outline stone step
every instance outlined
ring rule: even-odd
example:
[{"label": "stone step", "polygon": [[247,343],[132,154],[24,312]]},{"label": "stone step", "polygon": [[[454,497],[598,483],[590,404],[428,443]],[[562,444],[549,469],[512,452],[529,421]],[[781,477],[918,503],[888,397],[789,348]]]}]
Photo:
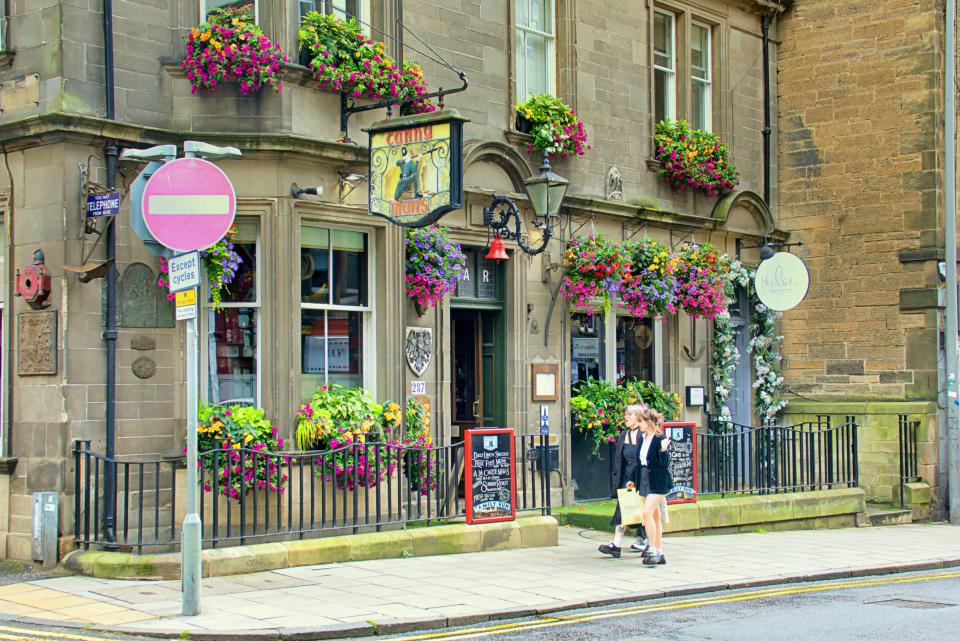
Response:
[{"label": "stone step", "polygon": [[857,522],[860,527],[870,527],[896,525],[908,524],[913,523],[912,510],[906,509],[884,509],[868,507],[866,513],[858,515]]}]

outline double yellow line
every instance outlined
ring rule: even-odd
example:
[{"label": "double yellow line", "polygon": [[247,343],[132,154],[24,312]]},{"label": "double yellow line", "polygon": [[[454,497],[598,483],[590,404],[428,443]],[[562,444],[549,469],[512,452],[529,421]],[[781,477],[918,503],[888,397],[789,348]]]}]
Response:
[{"label": "double yellow line", "polygon": [[810,585],[799,587],[765,589],[655,604],[631,606],[597,611],[590,614],[546,617],[531,621],[511,623],[397,638],[392,641],[453,641],[550,628],[643,614],[686,609],[802,594],[934,581],[960,578],[960,571],[919,576],[851,581],[821,585]]},{"label": "double yellow line", "polygon": [[0,625],[0,640],[7,641],[59,641],[63,640],[74,641],[108,641],[109,637],[97,637],[72,634],[65,632],[52,632],[32,629],[7,626]]}]

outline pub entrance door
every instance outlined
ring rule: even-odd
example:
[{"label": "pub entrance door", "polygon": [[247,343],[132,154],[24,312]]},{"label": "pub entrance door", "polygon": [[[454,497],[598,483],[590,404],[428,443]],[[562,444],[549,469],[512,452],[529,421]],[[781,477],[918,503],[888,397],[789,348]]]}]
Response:
[{"label": "pub entrance door", "polygon": [[489,427],[502,426],[505,421],[505,390],[503,376],[503,348],[502,311],[495,310],[452,309],[451,314],[452,325],[453,365],[452,405],[455,430],[454,440],[460,440],[463,430],[483,426]]}]

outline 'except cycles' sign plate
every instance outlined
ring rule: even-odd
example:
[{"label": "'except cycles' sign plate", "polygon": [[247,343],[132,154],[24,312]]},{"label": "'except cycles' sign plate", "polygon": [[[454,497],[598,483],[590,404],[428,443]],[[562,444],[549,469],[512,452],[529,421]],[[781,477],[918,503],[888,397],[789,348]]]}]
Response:
[{"label": "'except cycles' sign plate", "polygon": [[221,240],[233,224],[236,207],[236,195],[230,179],[219,167],[206,160],[194,158],[181,158],[164,164],[154,173],[145,186],[141,202],[144,222],[151,235],[162,245],[176,251],[185,252],[207,248]]},{"label": "'except cycles' sign plate", "polygon": [[199,252],[194,251],[189,253],[172,257],[167,260],[169,292],[175,293],[200,286],[201,264]]}]

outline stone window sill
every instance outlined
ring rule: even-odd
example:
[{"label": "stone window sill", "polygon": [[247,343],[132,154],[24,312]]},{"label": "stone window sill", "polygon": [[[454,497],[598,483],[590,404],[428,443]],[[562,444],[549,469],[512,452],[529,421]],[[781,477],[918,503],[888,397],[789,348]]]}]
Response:
[{"label": "stone window sill", "polygon": [[532,135],[519,132],[514,129],[507,129],[504,133],[506,140],[512,144],[517,145],[522,147],[525,152],[529,144],[533,142],[533,138]]}]

